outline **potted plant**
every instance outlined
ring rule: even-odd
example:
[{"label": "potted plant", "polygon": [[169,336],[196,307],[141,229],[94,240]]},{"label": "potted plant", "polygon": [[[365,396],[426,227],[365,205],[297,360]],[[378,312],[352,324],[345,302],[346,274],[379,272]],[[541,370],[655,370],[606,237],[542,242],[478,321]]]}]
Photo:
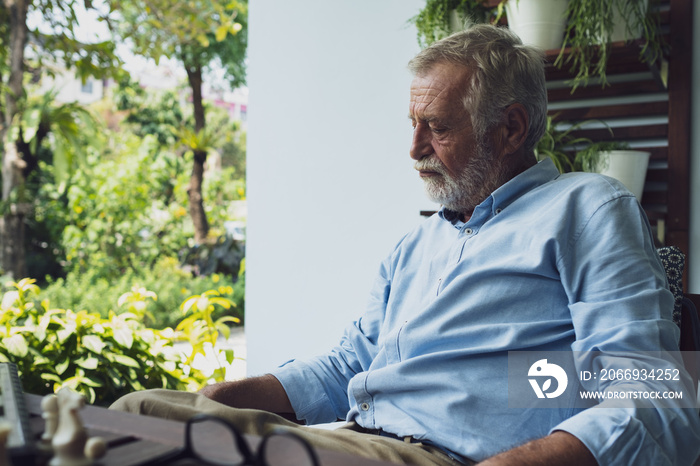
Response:
[{"label": "potted plant", "polygon": [[504,6],[509,28],[519,36],[525,44],[536,46],[544,50],[557,49],[561,47],[567,22],[566,14],[569,0],[504,0],[498,6],[500,15]]},{"label": "potted plant", "polygon": [[[641,201],[650,153],[641,151],[631,150],[628,143],[616,141],[602,141],[594,142],[589,138],[575,135],[575,132],[584,126],[589,125],[594,121],[582,121],[569,126],[566,122],[555,123],[552,117],[548,115],[545,133],[536,146],[535,153],[538,161],[547,157],[551,158],[558,170],[562,173],[573,171],[582,171],[599,173],[618,179]],[[612,135],[612,130],[608,128]]]},{"label": "potted plant", "polygon": [[646,63],[655,63],[662,56],[662,39],[659,33],[659,22],[658,15],[649,12],[649,0],[569,0],[567,11],[567,25],[560,53],[554,65],[561,67],[565,64],[570,64],[570,70],[575,76],[573,83],[574,89],[581,84],[587,84],[590,76],[598,76],[603,86],[607,85],[606,72],[611,42],[641,39],[640,60]]},{"label": "potted plant", "polygon": [[611,141],[592,144],[583,150],[576,153],[574,164],[575,170],[599,173],[617,179],[634,194],[637,200],[641,202],[648,165],[650,153],[645,151],[631,150],[629,144]]},{"label": "potted plant", "polygon": [[542,160],[547,157],[551,159],[559,171],[563,173],[575,170],[574,155],[577,149],[583,147],[589,147],[594,143],[588,138],[575,136],[573,132],[585,124],[585,122],[580,122],[569,126],[565,130],[559,129],[563,126],[567,126],[565,122],[555,123],[553,116],[547,116],[547,120],[544,134],[535,147],[535,154],[538,160]]},{"label": "potted plant", "polygon": [[488,6],[488,0],[427,0],[424,8],[420,10],[418,14],[410,19],[409,22],[415,24],[417,30],[418,42],[422,48],[453,33],[463,29],[467,19],[475,23],[487,23],[495,16],[496,7]]}]

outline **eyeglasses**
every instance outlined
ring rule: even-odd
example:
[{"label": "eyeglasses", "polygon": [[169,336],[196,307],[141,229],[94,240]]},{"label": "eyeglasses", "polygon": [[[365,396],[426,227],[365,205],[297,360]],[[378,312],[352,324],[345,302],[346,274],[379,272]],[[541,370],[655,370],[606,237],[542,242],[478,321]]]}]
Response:
[{"label": "eyeglasses", "polygon": [[160,458],[151,465],[168,465],[184,459],[191,459],[203,464],[217,466],[319,466],[317,455],[311,446],[301,437],[288,430],[280,428],[274,430],[264,436],[255,453],[241,433],[228,421],[211,415],[201,414],[191,418],[186,422],[185,433],[185,444],[183,448]]}]

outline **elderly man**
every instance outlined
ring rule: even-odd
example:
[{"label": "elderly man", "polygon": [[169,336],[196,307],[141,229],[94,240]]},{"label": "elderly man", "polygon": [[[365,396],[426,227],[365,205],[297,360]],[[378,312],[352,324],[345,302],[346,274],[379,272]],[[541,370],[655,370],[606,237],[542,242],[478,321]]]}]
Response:
[{"label": "elderly man", "polygon": [[[391,461],[418,464],[597,464],[691,464],[699,452],[700,424],[696,410],[678,405],[658,406],[652,403],[602,404],[608,408],[584,408],[571,393],[557,409],[509,405],[509,351],[630,354],[677,349],[678,329],[670,320],[673,303],[646,218],[633,195],[612,179],[590,174],[560,175],[549,160],[537,163],[532,149],[544,131],[547,103],[542,55],[507,30],[481,24],[439,42],[418,54],[408,65],[415,76],[410,89],[409,117],[414,130],[410,154],[431,198],[443,205],[440,211],[402,239],[381,266],[365,315],[348,327],[338,346],[315,359],[292,361],[264,376],[208,386],[198,394],[164,391],[136,393],[119,400],[113,408],[184,419],[199,411],[218,414],[251,433],[261,433],[271,424],[285,424],[280,417],[247,408],[292,415],[310,424],[345,419],[349,424],[334,431],[295,428],[313,445]],[[646,369],[665,364],[663,360],[645,359]],[[601,355],[598,365],[612,362]],[[679,369],[681,385],[686,375]]]}]

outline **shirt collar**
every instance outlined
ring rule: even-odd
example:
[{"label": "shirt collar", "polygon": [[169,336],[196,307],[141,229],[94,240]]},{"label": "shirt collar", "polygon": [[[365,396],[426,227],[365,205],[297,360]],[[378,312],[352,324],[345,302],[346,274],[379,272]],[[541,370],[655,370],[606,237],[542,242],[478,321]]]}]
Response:
[{"label": "shirt collar", "polygon": [[[498,188],[486,199],[476,207],[469,222],[478,218],[482,218],[486,214],[485,210],[490,210],[491,214],[495,215],[499,213],[518,198],[535,188],[544,184],[561,175],[551,159],[546,158],[513,178]],[[448,209],[443,206],[439,212],[440,217],[455,225],[461,224],[458,214]]]},{"label": "shirt collar", "polygon": [[546,158],[513,178],[494,191],[491,196],[494,200],[492,206],[494,212],[502,210],[524,194],[540,186],[557,178],[560,174],[558,170],[550,158]]}]

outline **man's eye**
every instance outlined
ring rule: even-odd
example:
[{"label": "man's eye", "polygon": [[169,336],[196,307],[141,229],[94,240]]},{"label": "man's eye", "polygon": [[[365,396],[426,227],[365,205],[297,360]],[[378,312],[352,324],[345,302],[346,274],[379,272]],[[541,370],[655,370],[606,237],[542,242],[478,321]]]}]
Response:
[{"label": "man's eye", "polygon": [[444,133],[447,129],[443,127],[433,127],[431,126],[430,128],[433,133],[439,134]]}]

